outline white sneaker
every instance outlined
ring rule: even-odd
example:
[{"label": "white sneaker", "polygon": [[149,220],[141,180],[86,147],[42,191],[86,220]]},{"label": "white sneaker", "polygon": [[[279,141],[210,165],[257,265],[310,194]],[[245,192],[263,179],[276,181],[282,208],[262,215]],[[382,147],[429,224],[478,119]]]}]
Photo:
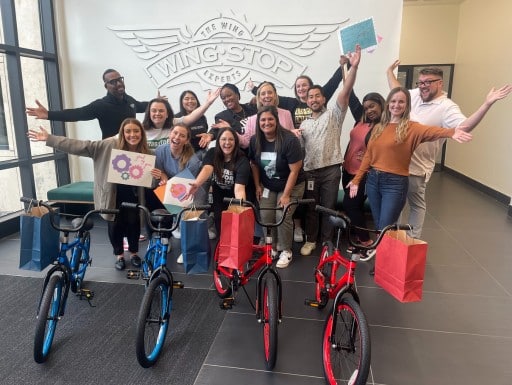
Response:
[{"label": "white sneaker", "polygon": [[292,259],[292,252],[289,250],[286,250],[282,251],[276,264],[276,267],[281,268],[285,268],[288,266]]},{"label": "white sneaker", "polygon": [[271,256],[272,254],[272,258],[276,258],[279,254],[279,251],[272,249]]},{"label": "white sneaker", "polygon": [[177,229],[172,232],[172,236],[176,239],[181,239],[181,235],[180,228],[178,225]]},{"label": "white sneaker", "polygon": [[180,254],[177,259],[177,263],[179,264],[183,264],[184,263],[183,258],[183,254],[180,253]]},{"label": "white sneaker", "polygon": [[294,242],[301,243],[303,242],[303,231],[301,227],[295,227],[294,231],[294,235],[293,236]]},{"label": "white sneaker", "polygon": [[305,242],[301,249],[300,250],[301,255],[305,256],[309,256],[315,249],[316,247],[316,243],[314,242]]}]

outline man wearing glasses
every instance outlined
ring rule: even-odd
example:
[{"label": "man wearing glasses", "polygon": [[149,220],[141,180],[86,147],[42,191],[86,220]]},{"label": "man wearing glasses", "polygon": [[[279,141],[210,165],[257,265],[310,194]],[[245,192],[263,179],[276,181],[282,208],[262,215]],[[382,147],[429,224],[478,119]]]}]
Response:
[{"label": "man wearing glasses", "polygon": [[[443,70],[437,67],[426,67],[421,70],[416,84],[417,88],[410,90],[411,100],[411,119],[425,125],[452,128],[463,126],[465,131],[470,132],[478,125],[492,105],[498,100],[505,98],[512,90],[512,85],[506,85],[496,90],[492,88],[480,108],[467,118],[461,111],[458,105],[450,99],[443,90]],[[413,230],[409,231],[409,235],[415,238],[420,238],[426,211],[426,204],[425,197],[426,185],[434,169],[438,151],[443,143],[443,139],[432,142],[426,142],[417,147],[413,154],[409,168],[409,182],[407,200],[410,209],[407,223],[413,225]],[[387,76],[390,89],[401,86],[394,73],[400,62],[396,60],[387,70]]]},{"label": "man wearing glasses", "polygon": [[26,112],[29,116],[34,116],[38,119],[46,119],[52,121],[63,121],[68,122],[98,119],[103,139],[116,135],[119,131],[120,125],[123,120],[130,117],[134,118],[136,114],[144,112],[148,102],[140,102],[125,93],[125,88],[124,79],[115,69],[108,69],[104,71],[102,78],[108,94],[104,97],[93,101],[89,104],[79,108],[67,109],[60,111],[49,111],[36,99],[37,107],[27,107]]}]

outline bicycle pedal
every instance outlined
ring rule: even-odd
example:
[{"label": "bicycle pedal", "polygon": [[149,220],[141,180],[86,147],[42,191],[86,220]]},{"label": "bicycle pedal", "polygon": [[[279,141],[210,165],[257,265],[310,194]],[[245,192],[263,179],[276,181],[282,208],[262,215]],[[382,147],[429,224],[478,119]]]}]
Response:
[{"label": "bicycle pedal", "polygon": [[133,270],[129,269],[131,270],[127,270],[126,274],[126,278],[131,279],[140,279],[141,277],[141,270]]},{"label": "bicycle pedal", "polygon": [[173,284],[173,288],[182,289],[184,288],[184,283],[180,281],[174,281]]},{"label": "bicycle pedal", "polygon": [[315,300],[306,299],[305,301],[305,305],[308,306],[316,308],[320,307],[319,306],[319,302]]},{"label": "bicycle pedal", "polygon": [[232,309],[234,303],[234,299],[233,297],[229,297],[222,300],[221,300],[219,304],[221,309],[226,310]]},{"label": "bicycle pedal", "polygon": [[85,299],[89,301],[90,300],[93,298],[94,298],[94,292],[88,289],[80,289],[76,294],[79,298],[81,300]]}]

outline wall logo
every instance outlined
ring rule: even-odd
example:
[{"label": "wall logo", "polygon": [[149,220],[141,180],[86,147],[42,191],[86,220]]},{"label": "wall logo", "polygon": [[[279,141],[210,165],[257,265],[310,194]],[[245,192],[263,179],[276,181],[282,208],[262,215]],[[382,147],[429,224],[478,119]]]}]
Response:
[{"label": "wall logo", "polygon": [[183,83],[196,82],[216,87],[228,82],[237,84],[246,81],[250,77],[270,80],[283,87],[292,88],[297,77],[304,73],[307,67],[301,59],[313,55],[318,47],[346,22],[348,18],[336,24],[316,24],[259,26],[249,23],[245,17],[221,16],[210,19],[201,24],[194,32],[187,27],[166,29],[109,27],[124,43],[131,47],[138,57],[146,62],[145,70],[158,88],[175,86]]}]

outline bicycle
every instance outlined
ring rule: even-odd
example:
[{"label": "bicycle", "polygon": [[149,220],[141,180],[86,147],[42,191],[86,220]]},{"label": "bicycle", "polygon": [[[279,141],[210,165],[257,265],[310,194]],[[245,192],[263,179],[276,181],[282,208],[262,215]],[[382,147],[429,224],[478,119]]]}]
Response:
[{"label": "bicycle", "polygon": [[[360,305],[360,301],[355,283],[355,273],[357,264],[366,251],[375,249],[384,235],[389,230],[410,230],[412,226],[396,224],[387,226],[379,232],[377,239],[367,246],[353,242],[351,235],[351,230],[356,228],[347,216],[342,213],[317,205],[316,210],[329,216],[330,223],[335,227],[337,236],[335,248],[331,241],[325,242],[322,248],[318,264],[315,269],[315,300],[306,299],[304,304],[320,309],[325,307],[330,299],[334,300],[325,322],[323,332],[322,354],[325,379],[330,384],[340,384],[361,385],[366,384],[370,368],[371,352],[370,337],[368,323]],[[342,232],[346,228],[348,241],[352,248],[348,251],[351,255],[349,259],[341,254],[339,245]],[[341,266],[345,269],[344,273],[337,279],[337,272]]]},{"label": "bicycle", "polygon": [[136,354],[139,364],[145,368],[149,368],[156,363],[164,345],[169,324],[170,315],[172,308],[172,295],[175,288],[183,288],[184,284],[180,281],[174,281],[172,273],[166,266],[169,241],[172,231],[176,230],[184,212],[192,209],[203,210],[208,210],[211,206],[197,206],[181,210],[179,214],[170,214],[167,210],[157,209],[150,213],[146,207],[139,204],[123,202],[121,207],[142,210],[148,225],[152,232],[145,255],[139,270],[127,270],[127,279],[145,279],[145,291],[137,319],[136,332]]},{"label": "bicycle", "polygon": [[[85,298],[92,307],[91,301],[95,293],[82,287],[87,267],[93,262],[89,253],[90,249],[90,231],[93,227],[94,223],[91,217],[94,214],[117,214],[119,210],[110,210],[104,209],[88,211],[83,217],[64,213],[59,213],[51,206],[44,202],[22,196],[19,201],[33,205],[41,205],[49,210],[51,226],[62,233],[60,241],[60,249],[51,267],[45,277],[37,310],[33,355],[35,362],[44,363],[47,359],[50,352],[55,333],[57,322],[64,316],[69,290],[77,295],[81,299]],[[55,218],[73,218],[69,226],[57,224]],[[69,242],[69,233],[76,233],[73,241]],[[71,255],[68,257],[68,250]]]},{"label": "bicycle", "polygon": [[[266,229],[265,245],[252,245],[253,254],[256,258],[251,259],[244,270],[229,268],[219,265],[219,245],[217,245],[214,257],[213,278],[215,287],[218,294],[222,299],[220,305],[222,309],[231,309],[236,301],[234,295],[241,286],[256,314],[257,321],[263,325],[263,342],[266,370],[273,370],[277,357],[277,327],[282,317],[282,286],[280,277],[275,265],[275,259],[272,254],[272,240],[271,229],[280,226],[283,222],[289,209],[295,205],[310,203],[315,203],[313,199],[294,200],[282,208],[274,208],[268,210],[283,210],[282,218],[276,223],[262,223],[259,218],[258,209],[251,202],[239,199],[224,198],[224,202],[237,205],[249,207],[253,210],[256,222]],[[251,277],[259,271],[256,282],[256,306],[252,301],[244,286],[248,283]]]}]

